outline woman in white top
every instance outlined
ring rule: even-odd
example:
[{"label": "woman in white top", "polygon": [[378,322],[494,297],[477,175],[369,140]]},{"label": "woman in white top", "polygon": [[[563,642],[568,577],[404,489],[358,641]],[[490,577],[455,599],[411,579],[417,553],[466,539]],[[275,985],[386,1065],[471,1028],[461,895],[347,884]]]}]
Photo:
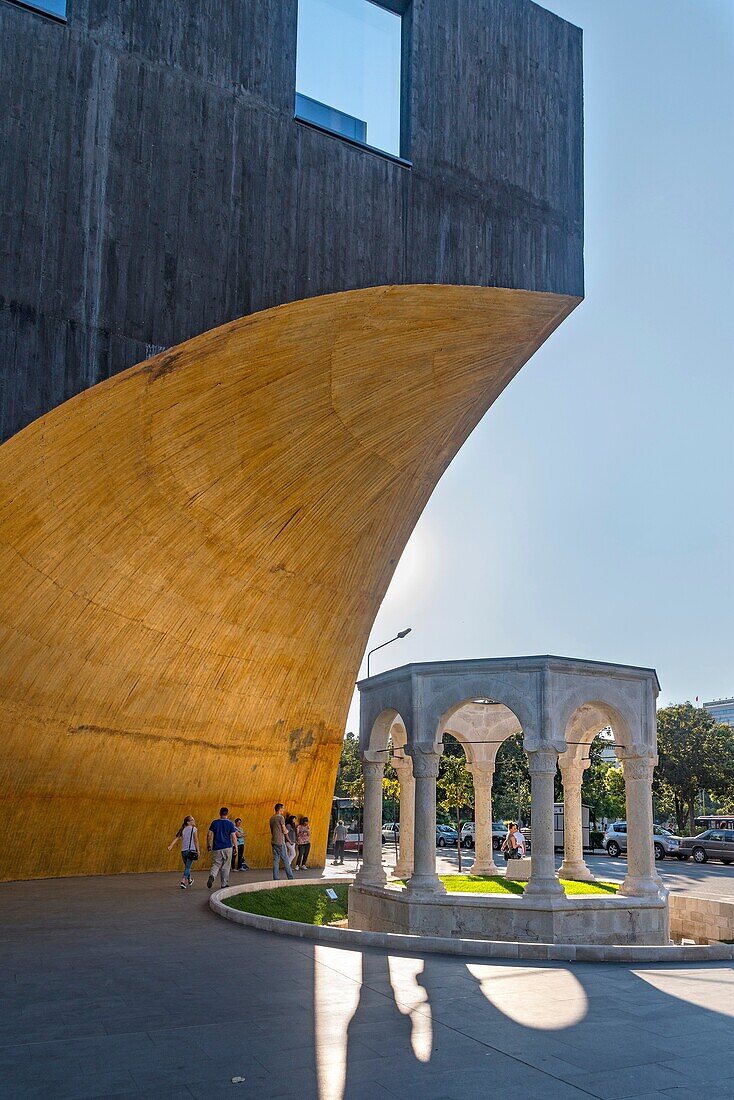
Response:
[{"label": "woman in white top", "polygon": [[195,821],[193,815],[187,815],[177,833],[168,847],[169,852],[173,848],[177,840],[181,839],[181,853],[184,866],[183,877],[180,886],[181,890],[193,885],[194,881],[191,872],[192,863],[200,857],[198,830],[195,825]]}]

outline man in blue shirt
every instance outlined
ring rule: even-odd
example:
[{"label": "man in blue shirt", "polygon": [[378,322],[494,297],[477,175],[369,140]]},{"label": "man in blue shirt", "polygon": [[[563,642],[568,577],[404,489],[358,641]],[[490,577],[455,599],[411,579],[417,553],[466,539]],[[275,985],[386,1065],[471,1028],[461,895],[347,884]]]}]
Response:
[{"label": "man in blue shirt", "polygon": [[218,872],[222,888],[228,887],[232,855],[232,851],[236,846],[237,829],[234,824],[228,817],[229,811],[227,807],[221,807],[220,812],[220,817],[211,822],[207,835],[207,850],[212,852],[212,863],[207,885],[211,889]]}]

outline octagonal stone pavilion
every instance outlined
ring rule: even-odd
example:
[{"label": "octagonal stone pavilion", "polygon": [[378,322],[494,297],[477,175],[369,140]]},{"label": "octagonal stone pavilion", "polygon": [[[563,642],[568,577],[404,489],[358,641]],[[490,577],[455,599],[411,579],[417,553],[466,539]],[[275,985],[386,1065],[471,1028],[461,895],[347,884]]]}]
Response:
[{"label": "octagonal stone pavilion", "polygon": [[[655,702],[660,688],[654,669],[550,656],[524,656],[407,665],[360,681],[360,747],[364,777],[364,862],[349,893],[349,926],[367,929],[538,942],[665,944],[669,942],[667,896],[654,866],[652,780],[657,754]],[[498,749],[506,738],[521,732],[531,774],[532,852],[530,877],[522,897],[479,894],[448,895],[436,872],[436,780],[446,732],[462,743],[475,788],[475,856],[472,874],[498,874],[492,852],[492,783]],[[589,763],[589,746],[598,732],[609,725],[625,779],[628,837],[628,871],[617,895],[566,896],[559,879],[593,880],[582,854],[581,779]],[[391,883],[382,862],[382,780],[391,745],[400,787],[400,850]],[[554,781],[559,766],[564,792],[564,854],[559,874],[555,869],[554,834]],[[398,888],[396,880],[408,880],[404,890]]]}]

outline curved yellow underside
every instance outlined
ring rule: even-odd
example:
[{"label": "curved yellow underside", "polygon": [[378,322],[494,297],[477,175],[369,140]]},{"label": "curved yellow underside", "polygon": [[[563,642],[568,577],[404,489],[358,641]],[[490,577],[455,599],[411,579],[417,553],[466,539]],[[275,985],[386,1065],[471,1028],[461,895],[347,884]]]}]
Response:
[{"label": "curved yellow underside", "polygon": [[193,812],[202,831],[223,802],[245,820],[250,863],[269,861],[268,817],[276,799],[312,819],[315,863],[323,861],[329,808],[346,712],[368,633],[399,556],[432,490],[453,455],[504,386],[578,300],[554,295],[482,288],[409,286],[376,288],[303,301],[241,319],[188,342],[85,392],[49,413],[0,447],[0,715],[3,749],[0,771],[0,878],[160,869],[179,865],[165,848],[184,813]]}]

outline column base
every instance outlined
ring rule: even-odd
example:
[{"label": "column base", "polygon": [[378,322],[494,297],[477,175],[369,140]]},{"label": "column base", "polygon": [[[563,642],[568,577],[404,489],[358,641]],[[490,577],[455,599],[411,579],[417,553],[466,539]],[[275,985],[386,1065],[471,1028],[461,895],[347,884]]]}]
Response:
[{"label": "column base", "polygon": [[413,869],[411,864],[406,861],[398,861],[393,869],[392,876],[394,878],[406,880],[411,877]]},{"label": "column base", "polygon": [[486,861],[481,861],[475,860],[472,866],[468,869],[468,873],[473,875],[488,876],[498,875],[501,872],[492,860]]},{"label": "column base", "polygon": [[577,861],[567,861],[564,859],[559,869],[558,874],[559,879],[565,879],[577,881],[596,881],[595,877],[583,860]]},{"label": "column base", "polygon": [[355,884],[381,887],[385,885],[387,881],[387,876],[383,868],[374,870],[363,865],[361,869],[356,874],[354,880]]},{"label": "column base", "polygon": [[659,896],[666,891],[653,878],[642,878],[627,876],[621,885],[618,892],[624,896],[639,897],[652,897]]},{"label": "column base", "polygon": [[407,895],[418,899],[433,896],[446,894],[446,887],[440,880],[437,875],[429,875],[431,874],[419,875],[413,874],[407,883],[406,890]]},{"label": "column base", "polygon": [[541,897],[564,897],[565,893],[561,885],[559,880],[555,875],[551,877],[540,877],[531,873],[531,877],[524,891],[524,896]]}]

